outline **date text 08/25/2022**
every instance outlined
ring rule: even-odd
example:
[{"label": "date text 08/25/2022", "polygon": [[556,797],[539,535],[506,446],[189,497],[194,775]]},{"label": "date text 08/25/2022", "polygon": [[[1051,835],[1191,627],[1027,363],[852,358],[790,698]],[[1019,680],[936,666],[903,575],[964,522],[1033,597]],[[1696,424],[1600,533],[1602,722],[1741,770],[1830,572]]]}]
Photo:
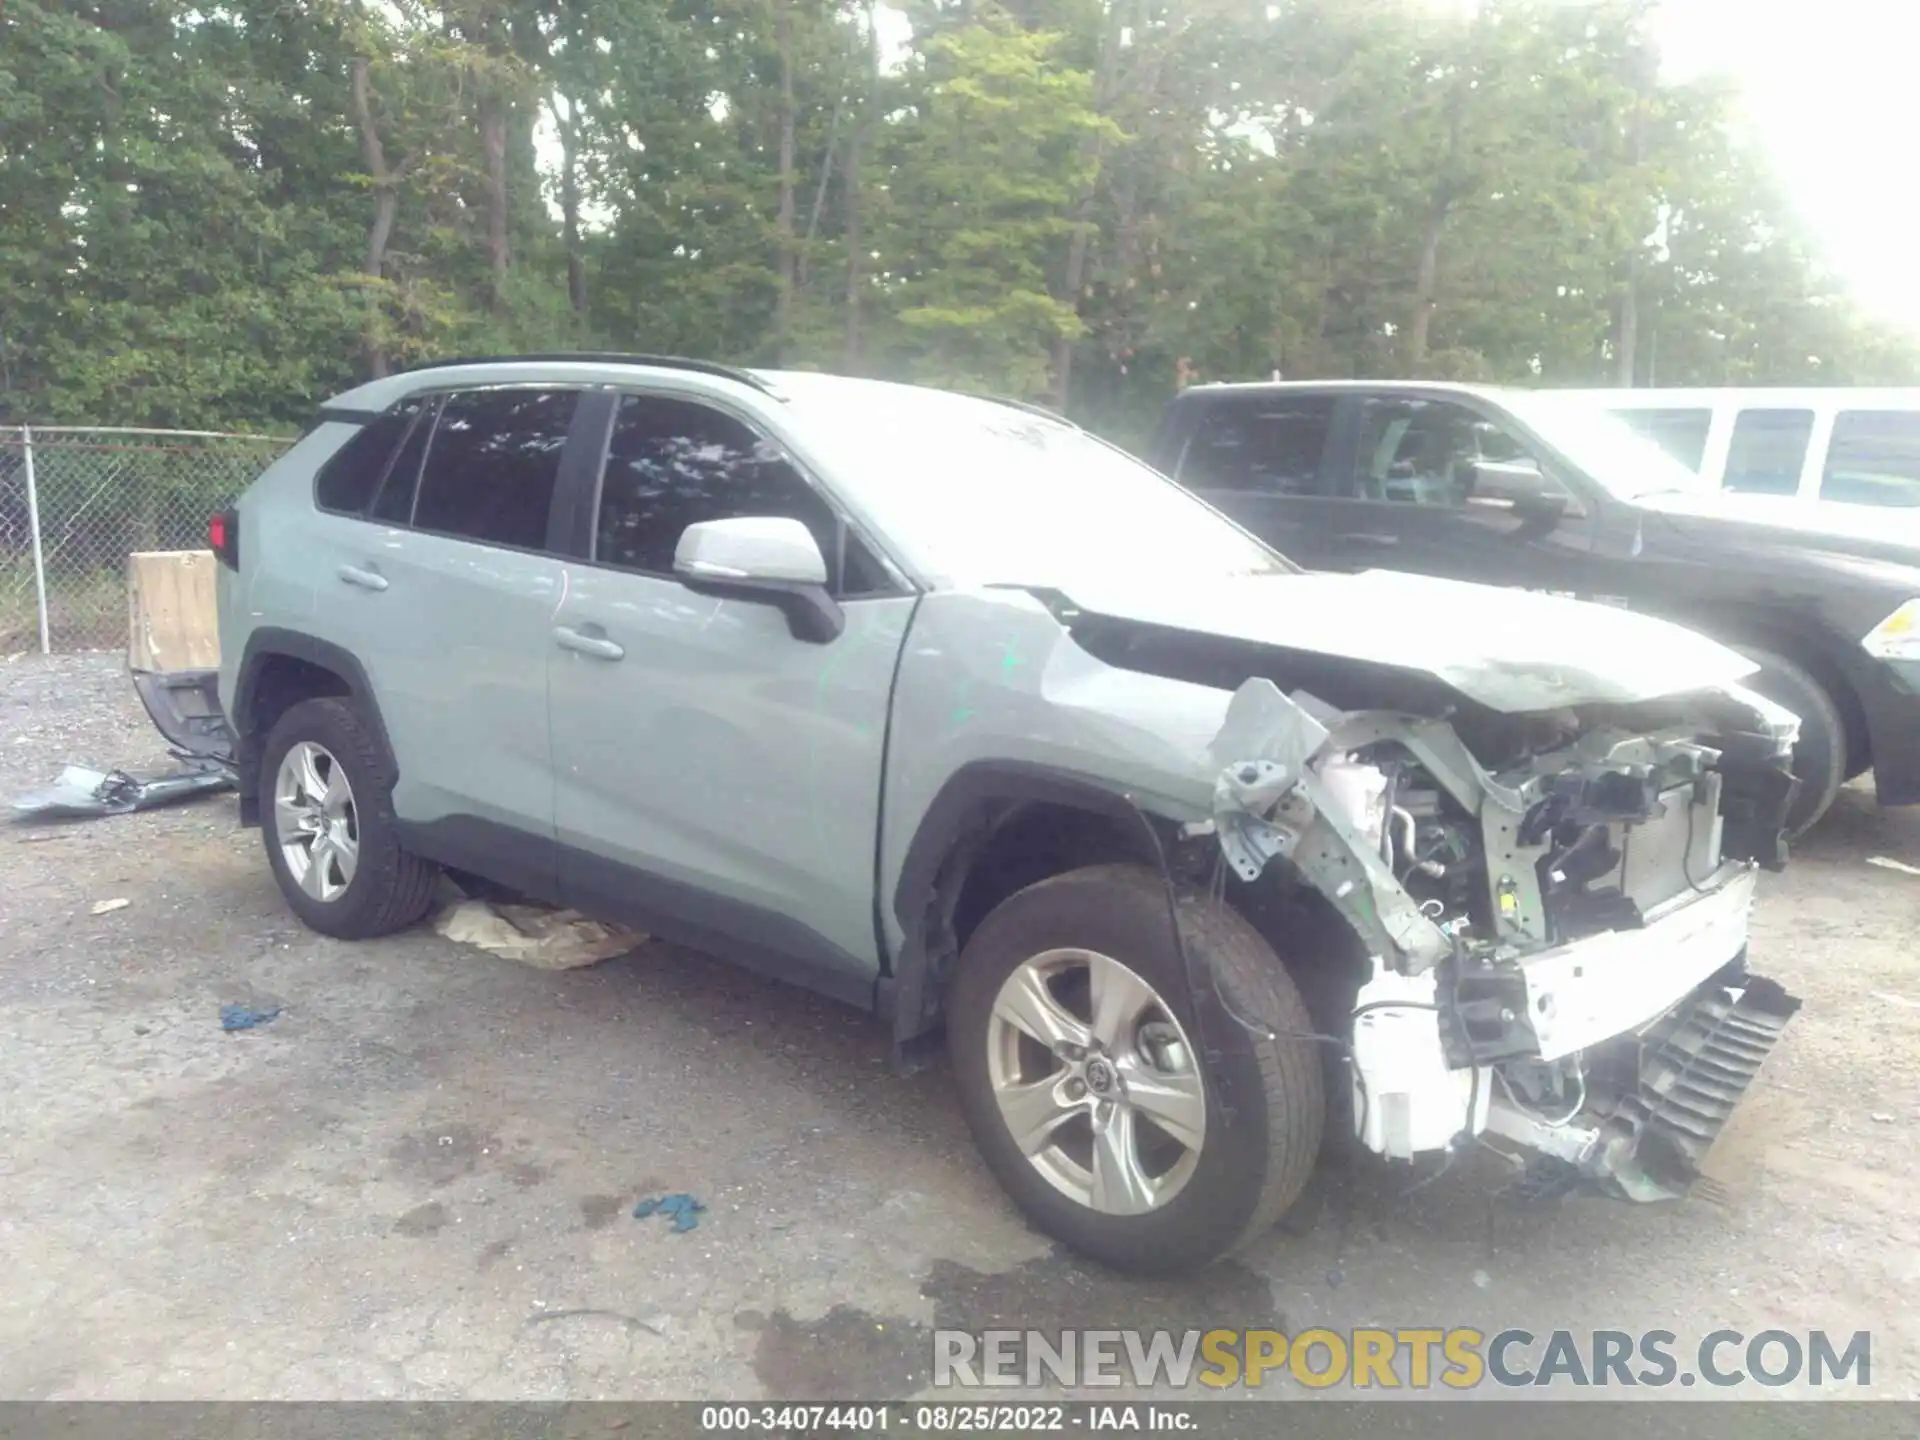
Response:
[{"label": "date text 08/25/2022", "polygon": [[773,1434],[801,1434],[841,1430],[861,1435],[899,1430],[904,1433],[1013,1434],[1078,1432],[1099,1435],[1139,1431],[1186,1432],[1197,1429],[1198,1419],[1187,1407],[1139,1403],[1037,1404],[960,1404],[918,1405],[827,1404],[717,1405],[702,1407],[700,1424],[702,1431]]}]

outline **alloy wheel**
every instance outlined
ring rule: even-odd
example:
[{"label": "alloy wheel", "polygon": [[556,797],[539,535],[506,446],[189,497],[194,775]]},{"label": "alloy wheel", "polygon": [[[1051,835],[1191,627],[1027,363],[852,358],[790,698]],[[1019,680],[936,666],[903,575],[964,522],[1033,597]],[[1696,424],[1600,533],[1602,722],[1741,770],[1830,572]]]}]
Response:
[{"label": "alloy wheel", "polygon": [[302,740],[290,748],[279,765],[274,788],[275,835],[289,874],[304,893],[322,903],[336,901],[352,883],[359,855],[359,830],[355,798],[344,770],[333,754],[318,743]]},{"label": "alloy wheel", "polygon": [[1032,957],[1012,970],[998,992],[987,1031],[988,1077],[1002,1118],[1020,1151],[1050,1184],[1076,1201],[1106,1215],[1137,1215],[1161,1208],[1184,1188],[1196,1169],[1206,1136],[1206,1095],[1195,1049],[1169,1006],[1147,980],[1112,957],[1082,949],[1055,949]]}]

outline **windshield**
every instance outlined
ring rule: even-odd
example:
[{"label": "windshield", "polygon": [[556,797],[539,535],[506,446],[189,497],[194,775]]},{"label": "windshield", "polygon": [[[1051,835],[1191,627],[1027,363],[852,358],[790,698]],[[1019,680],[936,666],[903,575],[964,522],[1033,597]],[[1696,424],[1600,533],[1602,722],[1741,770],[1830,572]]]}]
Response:
[{"label": "windshield", "polygon": [[1505,397],[1513,413],[1612,494],[1627,499],[1660,493],[1701,492],[1709,488],[1702,478],[1659,445],[1590,400],[1539,394],[1516,394]]},{"label": "windshield", "polygon": [[1069,588],[1075,581],[1104,585],[1115,581],[1157,584],[1243,575],[1297,573],[1297,568],[1153,469],[1063,422],[1003,404],[914,387],[820,382],[819,377],[781,376],[778,383],[795,401],[795,419],[854,504],[916,565],[931,576],[975,582]]}]

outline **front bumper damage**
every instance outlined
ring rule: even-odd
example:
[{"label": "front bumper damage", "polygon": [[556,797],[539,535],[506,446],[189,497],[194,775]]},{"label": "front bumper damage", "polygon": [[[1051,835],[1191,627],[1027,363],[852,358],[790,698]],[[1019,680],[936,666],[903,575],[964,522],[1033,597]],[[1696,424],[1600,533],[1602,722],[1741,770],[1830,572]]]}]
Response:
[{"label": "front bumper damage", "polygon": [[[1251,884],[1277,867],[1324,897],[1358,939],[1367,959],[1353,990],[1350,1040],[1356,1134],[1374,1152],[1401,1160],[1484,1142],[1525,1166],[1516,1194],[1555,1195],[1580,1186],[1636,1201],[1680,1196],[1801,1002],[1746,970],[1747,930],[1759,868],[1779,868],[1796,720],[1737,686],[1716,693],[1711,724],[1673,710],[1659,729],[1638,732],[1598,715],[1562,731],[1557,745],[1487,769],[1448,720],[1380,712],[1344,713],[1256,678],[1237,692],[1211,752],[1218,774],[1211,829],[1232,871]],[[1425,789],[1420,819],[1408,783]]]}]

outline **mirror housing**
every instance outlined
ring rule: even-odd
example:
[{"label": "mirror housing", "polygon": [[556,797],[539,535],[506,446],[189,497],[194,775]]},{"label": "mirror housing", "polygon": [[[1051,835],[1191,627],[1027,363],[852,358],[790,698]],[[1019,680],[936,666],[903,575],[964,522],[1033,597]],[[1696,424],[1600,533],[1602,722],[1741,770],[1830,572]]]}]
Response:
[{"label": "mirror housing", "polygon": [[1569,496],[1533,463],[1480,460],[1472,465],[1472,486],[1468,499],[1471,504],[1508,510],[1525,519],[1557,519],[1567,514],[1572,507]]},{"label": "mirror housing", "polygon": [[686,527],[675,548],[674,573],[695,592],[773,605],[784,612],[793,638],[822,645],[838,637],[845,628],[845,613],[828,589],[828,565],[814,536],[802,522],[787,517],[749,516],[699,522]]}]

